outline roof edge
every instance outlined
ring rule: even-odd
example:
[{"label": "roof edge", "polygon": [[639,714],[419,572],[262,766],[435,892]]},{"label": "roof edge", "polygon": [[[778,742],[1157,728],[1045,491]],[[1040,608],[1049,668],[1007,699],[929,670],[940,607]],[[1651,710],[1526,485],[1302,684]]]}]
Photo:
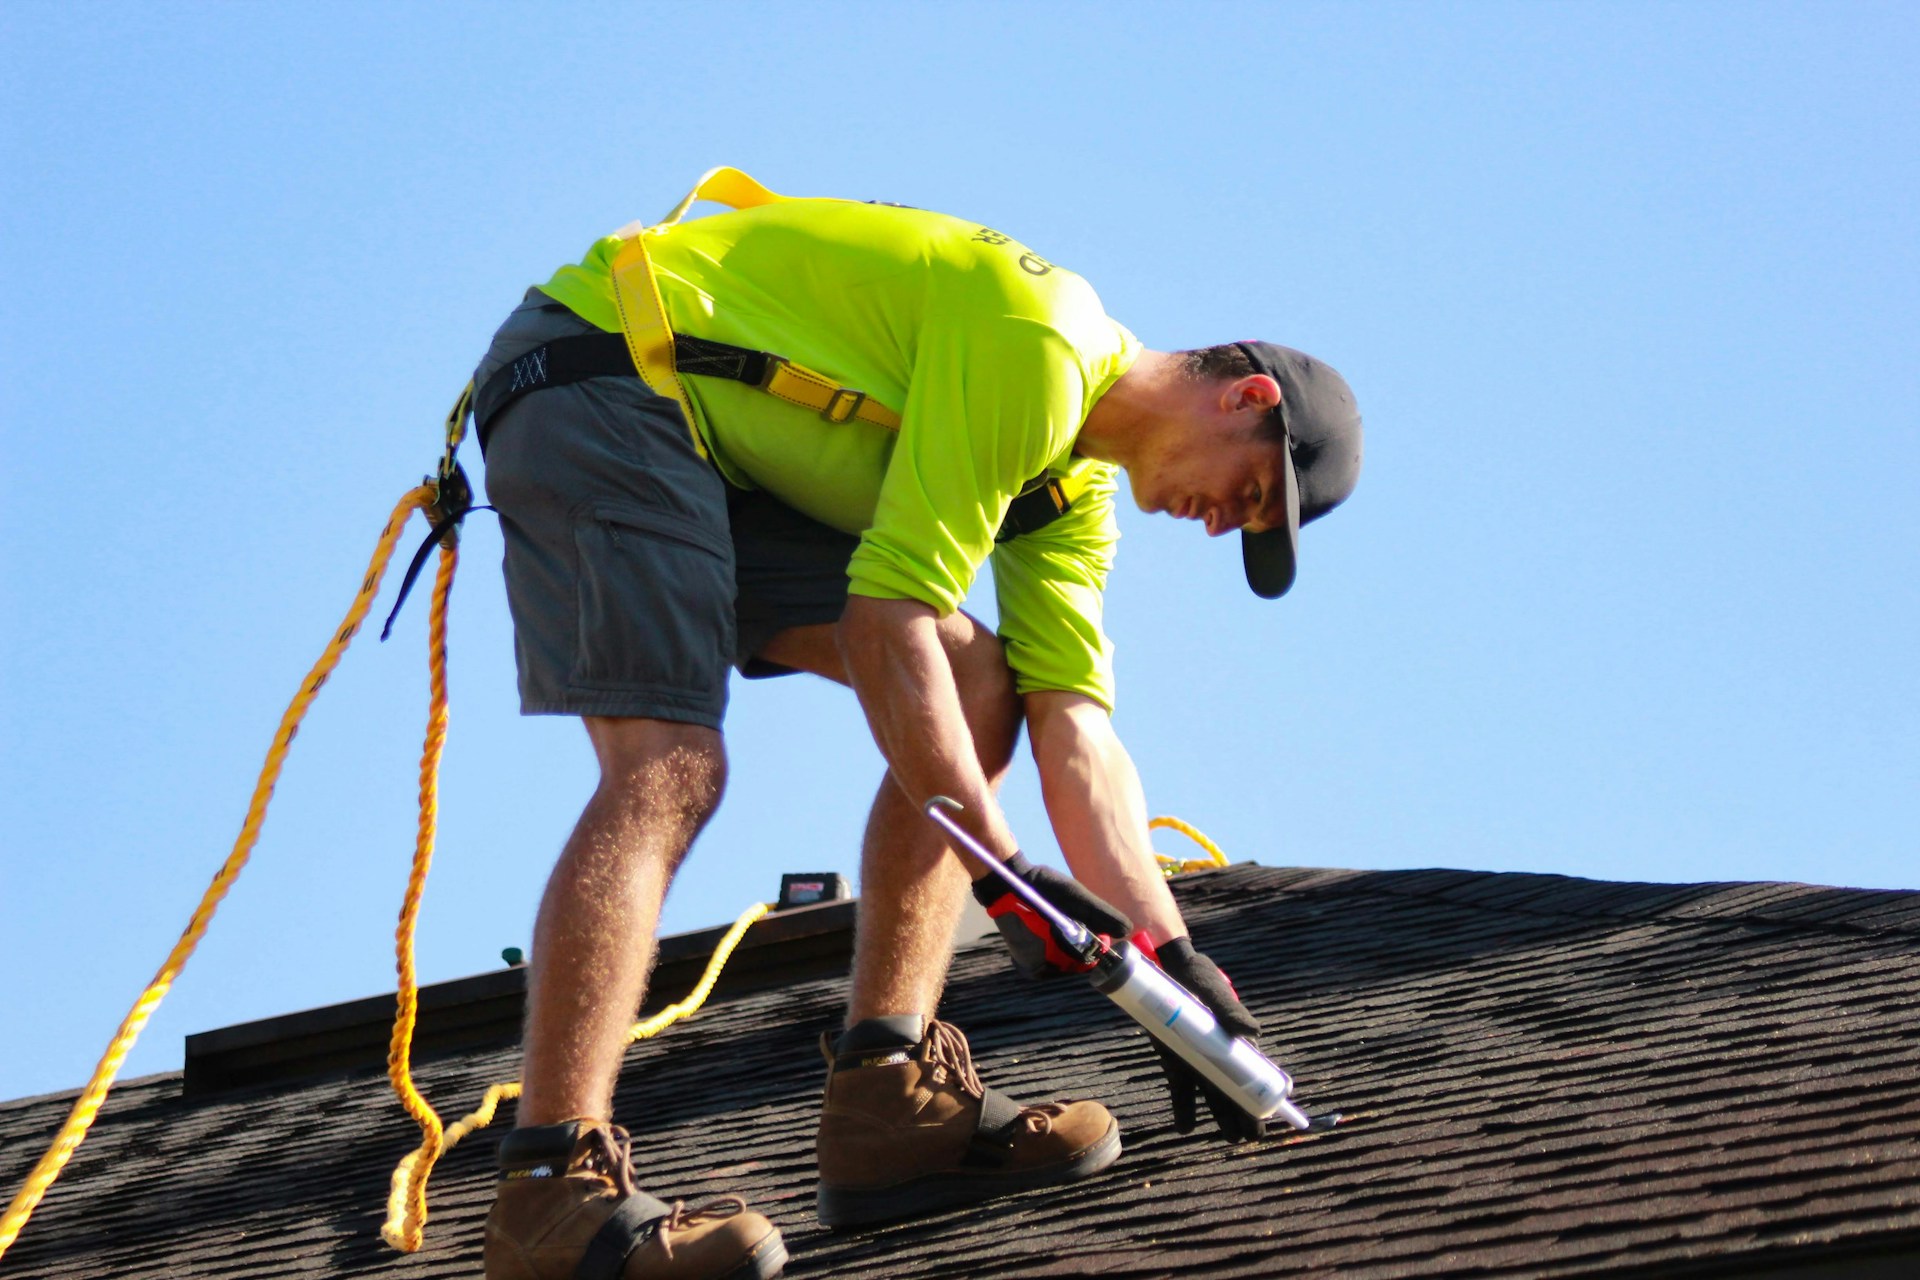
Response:
[{"label": "roof edge", "polygon": [[[196,1033],[186,1036],[183,1092],[191,1098],[257,1084],[377,1066],[386,1062],[396,996],[388,993]],[[851,954],[857,899],[843,899],[770,912],[746,931],[714,988],[717,994],[737,993],[845,969]],[[525,966],[516,966],[419,987],[414,1052],[419,1058],[478,1048],[508,1046],[518,1041],[527,988]],[[731,926],[727,924],[658,938],[656,963],[639,1017],[683,998],[696,986],[716,945]]]}]

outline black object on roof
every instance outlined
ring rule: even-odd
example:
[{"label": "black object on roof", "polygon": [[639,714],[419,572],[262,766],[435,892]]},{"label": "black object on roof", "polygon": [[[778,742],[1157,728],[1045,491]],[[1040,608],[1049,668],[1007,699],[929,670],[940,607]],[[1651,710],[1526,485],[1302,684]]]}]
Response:
[{"label": "black object on roof", "polygon": [[[843,972],[776,965],[719,992],[699,1016],[629,1050],[616,1117],[634,1128],[642,1185],[668,1199],[742,1193],[784,1228],[796,1277],[1301,1277],[1576,1276],[1909,1277],[1920,1275],[1920,895],[1775,884],[1634,885],[1520,874],[1279,870],[1242,865],[1175,882],[1198,941],[1232,976],[1313,1110],[1347,1114],[1335,1130],[1236,1147],[1173,1133],[1153,1060],[1138,1029],[1078,983],[1023,984],[992,941],[959,953],[942,1013],[968,1031],[984,1074],[1015,1097],[1098,1096],[1119,1116],[1128,1151],[1108,1173],[1072,1187],[861,1233],[827,1234],[812,1219],[812,1143],[822,1068],[814,1041],[841,1016]],[[334,1065],[328,1074],[185,1092],[178,1072],[125,1084],[4,1262],[8,1277],[478,1276],[481,1222],[491,1196],[491,1132],[467,1140],[436,1169],[425,1249],[401,1256],[378,1242],[392,1165],[418,1141],[376,1070]],[[444,1048],[417,1072],[425,1092],[450,1120],[518,1068],[513,1048]],[[0,1104],[0,1187],[15,1188],[62,1120],[72,1094]]]}]

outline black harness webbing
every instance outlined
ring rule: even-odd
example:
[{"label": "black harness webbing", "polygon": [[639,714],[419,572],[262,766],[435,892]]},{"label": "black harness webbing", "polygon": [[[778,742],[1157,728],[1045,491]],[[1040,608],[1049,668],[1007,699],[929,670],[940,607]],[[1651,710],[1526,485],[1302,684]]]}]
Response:
[{"label": "black harness webbing", "polygon": [[556,339],[525,353],[494,374],[477,391],[474,403],[474,420],[476,435],[484,456],[493,420],[502,409],[530,391],[606,376],[638,377],[624,334],[599,333]]},{"label": "black harness webbing", "polygon": [[[475,432],[484,457],[492,422],[504,408],[531,391],[607,376],[639,377],[623,333],[598,333],[554,339],[524,354],[496,372],[476,393],[474,401]],[[783,360],[775,354],[684,335],[674,335],[675,369],[682,374],[723,378],[762,388]],[[1013,500],[995,540],[1001,543],[1050,524],[1071,508],[1071,501],[1057,479],[1042,475]]]},{"label": "black harness webbing", "polygon": [[[493,419],[505,407],[530,391],[606,376],[638,377],[625,336],[618,333],[599,333],[554,339],[524,354],[496,372],[476,394],[474,405],[475,431],[484,455]],[[762,387],[781,358],[770,353],[677,334],[674,340],[676,370],[681,373],[722,378]]]}]

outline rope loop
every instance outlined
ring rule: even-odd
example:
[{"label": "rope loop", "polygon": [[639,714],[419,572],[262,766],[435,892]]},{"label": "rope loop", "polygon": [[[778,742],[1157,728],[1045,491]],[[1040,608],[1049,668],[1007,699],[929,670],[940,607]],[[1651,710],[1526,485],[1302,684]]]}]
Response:
[{"label": "rope loop", "polygon": [[1220,847],[1197,828],[1174,816],[1163,815],[1154,818],[1148,823],[1149,830],[1170,829],[1186,836],[1202,847],[1209,856],[1203,859],[1180,860],[1156,852],[1155,857],[1164,876],[1171,878],[1178,874],[1229,865],[1229,860]]}]

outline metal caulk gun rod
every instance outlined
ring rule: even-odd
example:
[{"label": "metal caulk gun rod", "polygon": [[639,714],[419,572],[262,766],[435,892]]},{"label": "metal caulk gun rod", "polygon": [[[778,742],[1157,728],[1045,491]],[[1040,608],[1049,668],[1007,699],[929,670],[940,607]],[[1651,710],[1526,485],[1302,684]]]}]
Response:
[{"label": "metal caulk gun rod", "polygon": [[964,811],[964,806],[947,796],[935,796],[923,807],[927,816],[944,829],[950,837],[973,854],[999,876],[1014,892],[1052,924],[1071,945],[1077,948],[1089,946],[1093,941],[1093,935],[1084,925],[1061,912],[1034,889],[1005,868],[1003,862],[953,820],[945,810]]}]

